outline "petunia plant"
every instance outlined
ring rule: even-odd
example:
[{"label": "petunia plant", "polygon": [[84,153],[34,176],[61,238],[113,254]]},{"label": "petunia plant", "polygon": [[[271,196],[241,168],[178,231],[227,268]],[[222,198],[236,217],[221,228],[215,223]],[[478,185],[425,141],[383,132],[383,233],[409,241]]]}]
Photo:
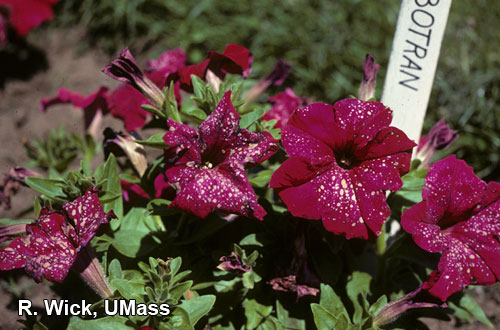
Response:
[{"label": "petunia plant", "polygon": [[[102,72],[121,83],[114,90],[101,85],[87,96],[61,88],[56,96],[41,100],[42,111],[64,102],[82,111],[84,139],[61,130],[45,138],[25,144],[34,171],[16,167],[0,182],[2,202],[6,207],[24,185],[36,191],[31,220],[0,220],[0,267],[14,282],[21,267],[37,281],[57,282],[51,287],[65,299],[88,299],[94,316],[68,316],[64,325],[72,329],[373,329],[427,327],[418,317],[453,317],[469,321],[474,319],[493,326],[466,287],[495,284],[500,278],[500,183],[483,181],[456,155],[439,160],[437,150],[447,148],[458,139],[458,133],[440,121],[418,144],[391,123],[394,110],[377,101],[374,88],[379,67],[372,55],[366,57],[358,96],[322,103],[294,93],[285,83],[293,64],[281,59],[266,77],[252,77],[253,56],[246,47],[229,43],[223,52],[210,52],[200,63],[190,63],[182,48],[168,50],[142,66],[126,48]],[[23,322],[28,328],[60,326],[52,317],[43,314],[40,319],[29,317]],[[123,131],[102,126],[102,117],[109,114],[122,122]],[[97,294],[82,286],[70,296],[62,288],[76,284],[78,274]],[[110,312],[109,306],[134,303],[134,313]],[[155,306],[169,307],[164,314]]]}]

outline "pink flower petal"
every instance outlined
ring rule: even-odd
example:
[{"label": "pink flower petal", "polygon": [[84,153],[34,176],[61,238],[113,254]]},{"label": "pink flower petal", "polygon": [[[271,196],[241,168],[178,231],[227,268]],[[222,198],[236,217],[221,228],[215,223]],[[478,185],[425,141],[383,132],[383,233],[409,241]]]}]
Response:
[{"label": "pink flower petal", "polygon": [[108,223],[111,219],[115,217],[112,211],[105,215],[97,194],[97,189],[91,187],[86,192],[84,196],[79,197],[70,203],[64,203],[63,208],[67,213],[75,225],[76,232],[78,233],[79,240],[78,244],[81,246],[85,246],[94,236],[98,228],[103,224]]},{"label": "pink flower petal", "polygon": [[111,98],[112,105],[111,114],[115,117],[121,119],[124,123],[126,130],[130,132],[142,128],[145,124],[147,119],[151,114],[141,108],[142,105],[151,104],[146,98],[145,96],[128,84],[122,84],[112,93]]},{"label": "pink flower petal", "polygon": [[17,32],[19,36],[23,37],[43,22],[52,19],[53,15],[52,8],[57,2],[57,0],[0,0],[0,6],[6,6],[9,10],[9,22]]},{"label": "pink flower petal", "polygon": [[495,183],[486,184],[475,176],[471,168],[462,161],[451,156],[445,159],[435,163],[431,168],[427,176],[423,193],[423,201],[404,212],[401,223],[404,229],[412,235],[415,242],[423,249],[430,252],[443,252],[438,266],[439,272],[435,272],[424,286],[431,294],[445,301],[449,296],[470,284],[491,284],[500,279],[500,244],[498,240],[500,231],[500,203],[498,190],[499,184]]},{"label": "pink flower petal", "polygon": [[229,138],[239,131],[239,123],[240,117],[231,102],[231,91],[227,91],[215,109],[204,121],[200,126],[199,130],[201,137],[207,146],[208,150],[219,149],[224,149],[229,141]]},{"label": "pink flower petal", "polygon": [[286,88],[286,90],[274,96],[269,98],[269,102],[274,103],[272,107],[262,118],[263,120],[268,121],[276,119],[277,121],[275,125],[276,128],[283,128],[294,111],[299,108],[306,104],[306,100],[295,95],[291,88]]}]

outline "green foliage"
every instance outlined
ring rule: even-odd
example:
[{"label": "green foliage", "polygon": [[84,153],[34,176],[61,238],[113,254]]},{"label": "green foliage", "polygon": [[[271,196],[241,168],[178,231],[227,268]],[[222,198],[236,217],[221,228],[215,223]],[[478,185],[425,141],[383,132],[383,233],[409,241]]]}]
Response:
[{"label": "green foliage", "polygon": [[61,126],[59,130],[53,129],[49,131],[49,135],[44,139],[41,138],[25,143],[25,150],[30,160],[27,166],[54,170],[62,174],[80,154],[87,165],[100,150],[101,146],[95,143],[91,135],[87,134],[82,138],[78,135],[74,133],[67,133],[65,127]]},{"label": "green foliage", "polygon": [[[115,158],[112,153],[106,162],[100,165],[95,171],[93,175],[84,167],[78,171],[70,171],[65,176],[61,176],[57,173],[55,178],[27,177],[25,180],[27,185],[41,194],[40,199],[42,203],[53,205],[72,201],[78,197],[84,195],[85,191],[92,186],[97,187],[100,191],[100,198],[104,211],[114,210],[115,214],[120,217],[123,211],[121,189]],[[41,203],[37,199],[34,203]]]}]

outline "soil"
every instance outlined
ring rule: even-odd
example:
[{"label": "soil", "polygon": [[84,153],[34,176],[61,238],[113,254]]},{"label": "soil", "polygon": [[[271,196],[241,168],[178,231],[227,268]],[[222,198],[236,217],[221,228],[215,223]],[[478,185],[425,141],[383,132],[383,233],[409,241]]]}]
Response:
[{"label": "soil", "polygon": [[[41,30],[29,36],[27,46],[33,57],[22,63],[3,62],[0,49],[0,137],[0,174],[8,172],[12,166],[25,164],[28,160],[22,143],[48,134],[49,129],[65,125],[67,130],[79,133],[83,133],[83,117],[80,111],[70,106],[62,105],[57,108],[51,109],[45,114],[41,112],[39,106],[42,98],[56,95],[58,88],[63,87],[86,95],[94,91],[101,85],[115,86],[115,83],[100,72],[102,67],[109,62],[110,57],[95,50],[79,51],[84,35],[81,29],[48,31]],[[17,313],[17,302],[13,292],[33,301],[34,306],[42,307],[42,300],[60,296],[46,283],[36,284],[21,272],[0,272],[0,329],[15,329],[21,327]],[[472,293],[491,321],[500,329],[500,316],[497,314],[500,306],[500,285],[486,288],[476,288]],[[22,210],[29,208],[35,195],[29,188],[22,189],[12,200],[12,210],[0,210],[0,218],[16,218]],[[443,321],[427,318],[421,318],[432,329],[472,329],[477,330],[489,328],[476,321],[471,324],[465,324],[456,320]],[[118,130],[123,129],[120,122],[112,119],[108,115],[102,124]],[[27,219],[34,216],[31,212],[22,216]],[[11,79],[15,76],[23,79]],[[23,74],[16,75],[16,71]]]}]

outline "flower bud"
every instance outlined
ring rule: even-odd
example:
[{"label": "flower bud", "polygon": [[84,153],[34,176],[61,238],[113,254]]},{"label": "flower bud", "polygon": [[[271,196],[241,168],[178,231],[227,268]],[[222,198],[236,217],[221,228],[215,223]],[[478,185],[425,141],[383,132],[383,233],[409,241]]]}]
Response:
[{"label": "flower bud", "polygon": [[104,73],[112,78],[131,85],[147,97],[156,107],[161,108],[164,101],[164,95],[160,89],[148,78],[143,73],[137,65],[135,60],[128,49],[129,48],[124,48],[121,52],[118,58],[116,59],[102,70]]}]

